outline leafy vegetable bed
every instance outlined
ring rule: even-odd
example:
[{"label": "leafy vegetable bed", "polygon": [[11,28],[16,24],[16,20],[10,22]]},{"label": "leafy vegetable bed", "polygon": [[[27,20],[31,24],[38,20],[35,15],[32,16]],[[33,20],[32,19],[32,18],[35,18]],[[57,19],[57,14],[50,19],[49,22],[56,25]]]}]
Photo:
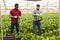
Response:
[{"label": "leafy vegetable bed", "polygon": [[[19,30],[19,35],[16,35],[16,38],[19,40],[60,40],[60,37],[58,36],[59,32],[58,34],[59,30],[57,29],[59,29],[58,22],[59,21],[58,18],[58,13],[46,13],[40,16],[44,17],[43,18],[43,20],[41,21],[42,35],[40,35],[42,36],[38,35],[38,28],[35,30],[37,30],[35,35],[33,32],[33,30],[32,25],[33,27],[32,22],[32,15],[30,14],[24,14],[22,15],[22,19],[20,19],[19,24],[20,25]],[[10,31],[10,18],[7,16],[2,16],[2,21],[3,27],[3,31],[4,35],[5,33],[9,33]],[[15,30],[14,31],[15,33]]]}]

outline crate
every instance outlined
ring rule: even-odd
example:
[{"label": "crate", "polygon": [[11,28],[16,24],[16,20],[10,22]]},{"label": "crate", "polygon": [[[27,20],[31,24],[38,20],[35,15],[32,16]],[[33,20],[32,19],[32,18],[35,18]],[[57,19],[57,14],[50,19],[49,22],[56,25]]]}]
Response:
[{"label": "crate", "polygon": [[3,40],[16,40],[16,37],[14,33],[12,34],[8,34],[10,33],[6,34],[7,35],[3,36]]}]

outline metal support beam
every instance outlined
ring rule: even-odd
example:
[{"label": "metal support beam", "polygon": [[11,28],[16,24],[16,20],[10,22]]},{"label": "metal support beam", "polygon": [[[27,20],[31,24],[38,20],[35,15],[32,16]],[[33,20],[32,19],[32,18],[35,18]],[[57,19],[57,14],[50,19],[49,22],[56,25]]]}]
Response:
[{"label": "metal support beam", "polygon": [[59,1],[59,37],[60,35],[60,0]]},{"label": "metal support beam", "polygon": [[2,33],[3,35],[2,28],[2,24],[1,13],[1,2],[0,4],[0,24],[1,32],[1,36],[2,38],[1,39],[3,40],[3,36]]},{"label": "metal support beam", "polygon": [[47,0],[47,12],[49,12],[49,6],[48,8],[49,4],[49,0]]},{"label": "metal support beam", "polygon": [[5,16],[6,14],[6,0],[3,0],[3,1],[5,8]]}]

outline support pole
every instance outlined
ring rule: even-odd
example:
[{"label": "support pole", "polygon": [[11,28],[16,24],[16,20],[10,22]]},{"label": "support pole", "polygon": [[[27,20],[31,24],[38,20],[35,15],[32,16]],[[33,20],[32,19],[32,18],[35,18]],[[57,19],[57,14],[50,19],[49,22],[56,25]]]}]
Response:
[{"label": "support pole", "polygon": [[3,0],[3,1],[5,8],[5,16],[6,14],[6,0]]},{"label": "support pole", "polygon": [[3,35],[2,28],[2,24],[1,13],[1,2],[0,5],[0,24],[1,36],[2,38],[1,39],[3,40]]},{"label": "support pole", "polygon": [[59,1],[59,37],[60,35],[60,0]]},{"label": "support pole", "polygon": [[49,12],[49,6],[48,8],[49,4],[49,0],[47,0],[47,12]]}]

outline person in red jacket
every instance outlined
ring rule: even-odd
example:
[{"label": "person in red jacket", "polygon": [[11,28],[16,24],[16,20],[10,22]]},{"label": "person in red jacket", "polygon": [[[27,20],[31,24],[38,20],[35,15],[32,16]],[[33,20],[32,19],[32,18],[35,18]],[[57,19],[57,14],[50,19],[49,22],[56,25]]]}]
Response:
[{"label": "person in red jacket", "polygon": [[19,25],[18,20],[21,16],[21,12],[18,8],[19,6],[20,5],[16,3],[14,7],[16,7],[14,9],[10,10],[10,14],[11,22],[11,32],[12,34],[15,26],[16,26],[16,31],[18,34],[19,30]]}]

